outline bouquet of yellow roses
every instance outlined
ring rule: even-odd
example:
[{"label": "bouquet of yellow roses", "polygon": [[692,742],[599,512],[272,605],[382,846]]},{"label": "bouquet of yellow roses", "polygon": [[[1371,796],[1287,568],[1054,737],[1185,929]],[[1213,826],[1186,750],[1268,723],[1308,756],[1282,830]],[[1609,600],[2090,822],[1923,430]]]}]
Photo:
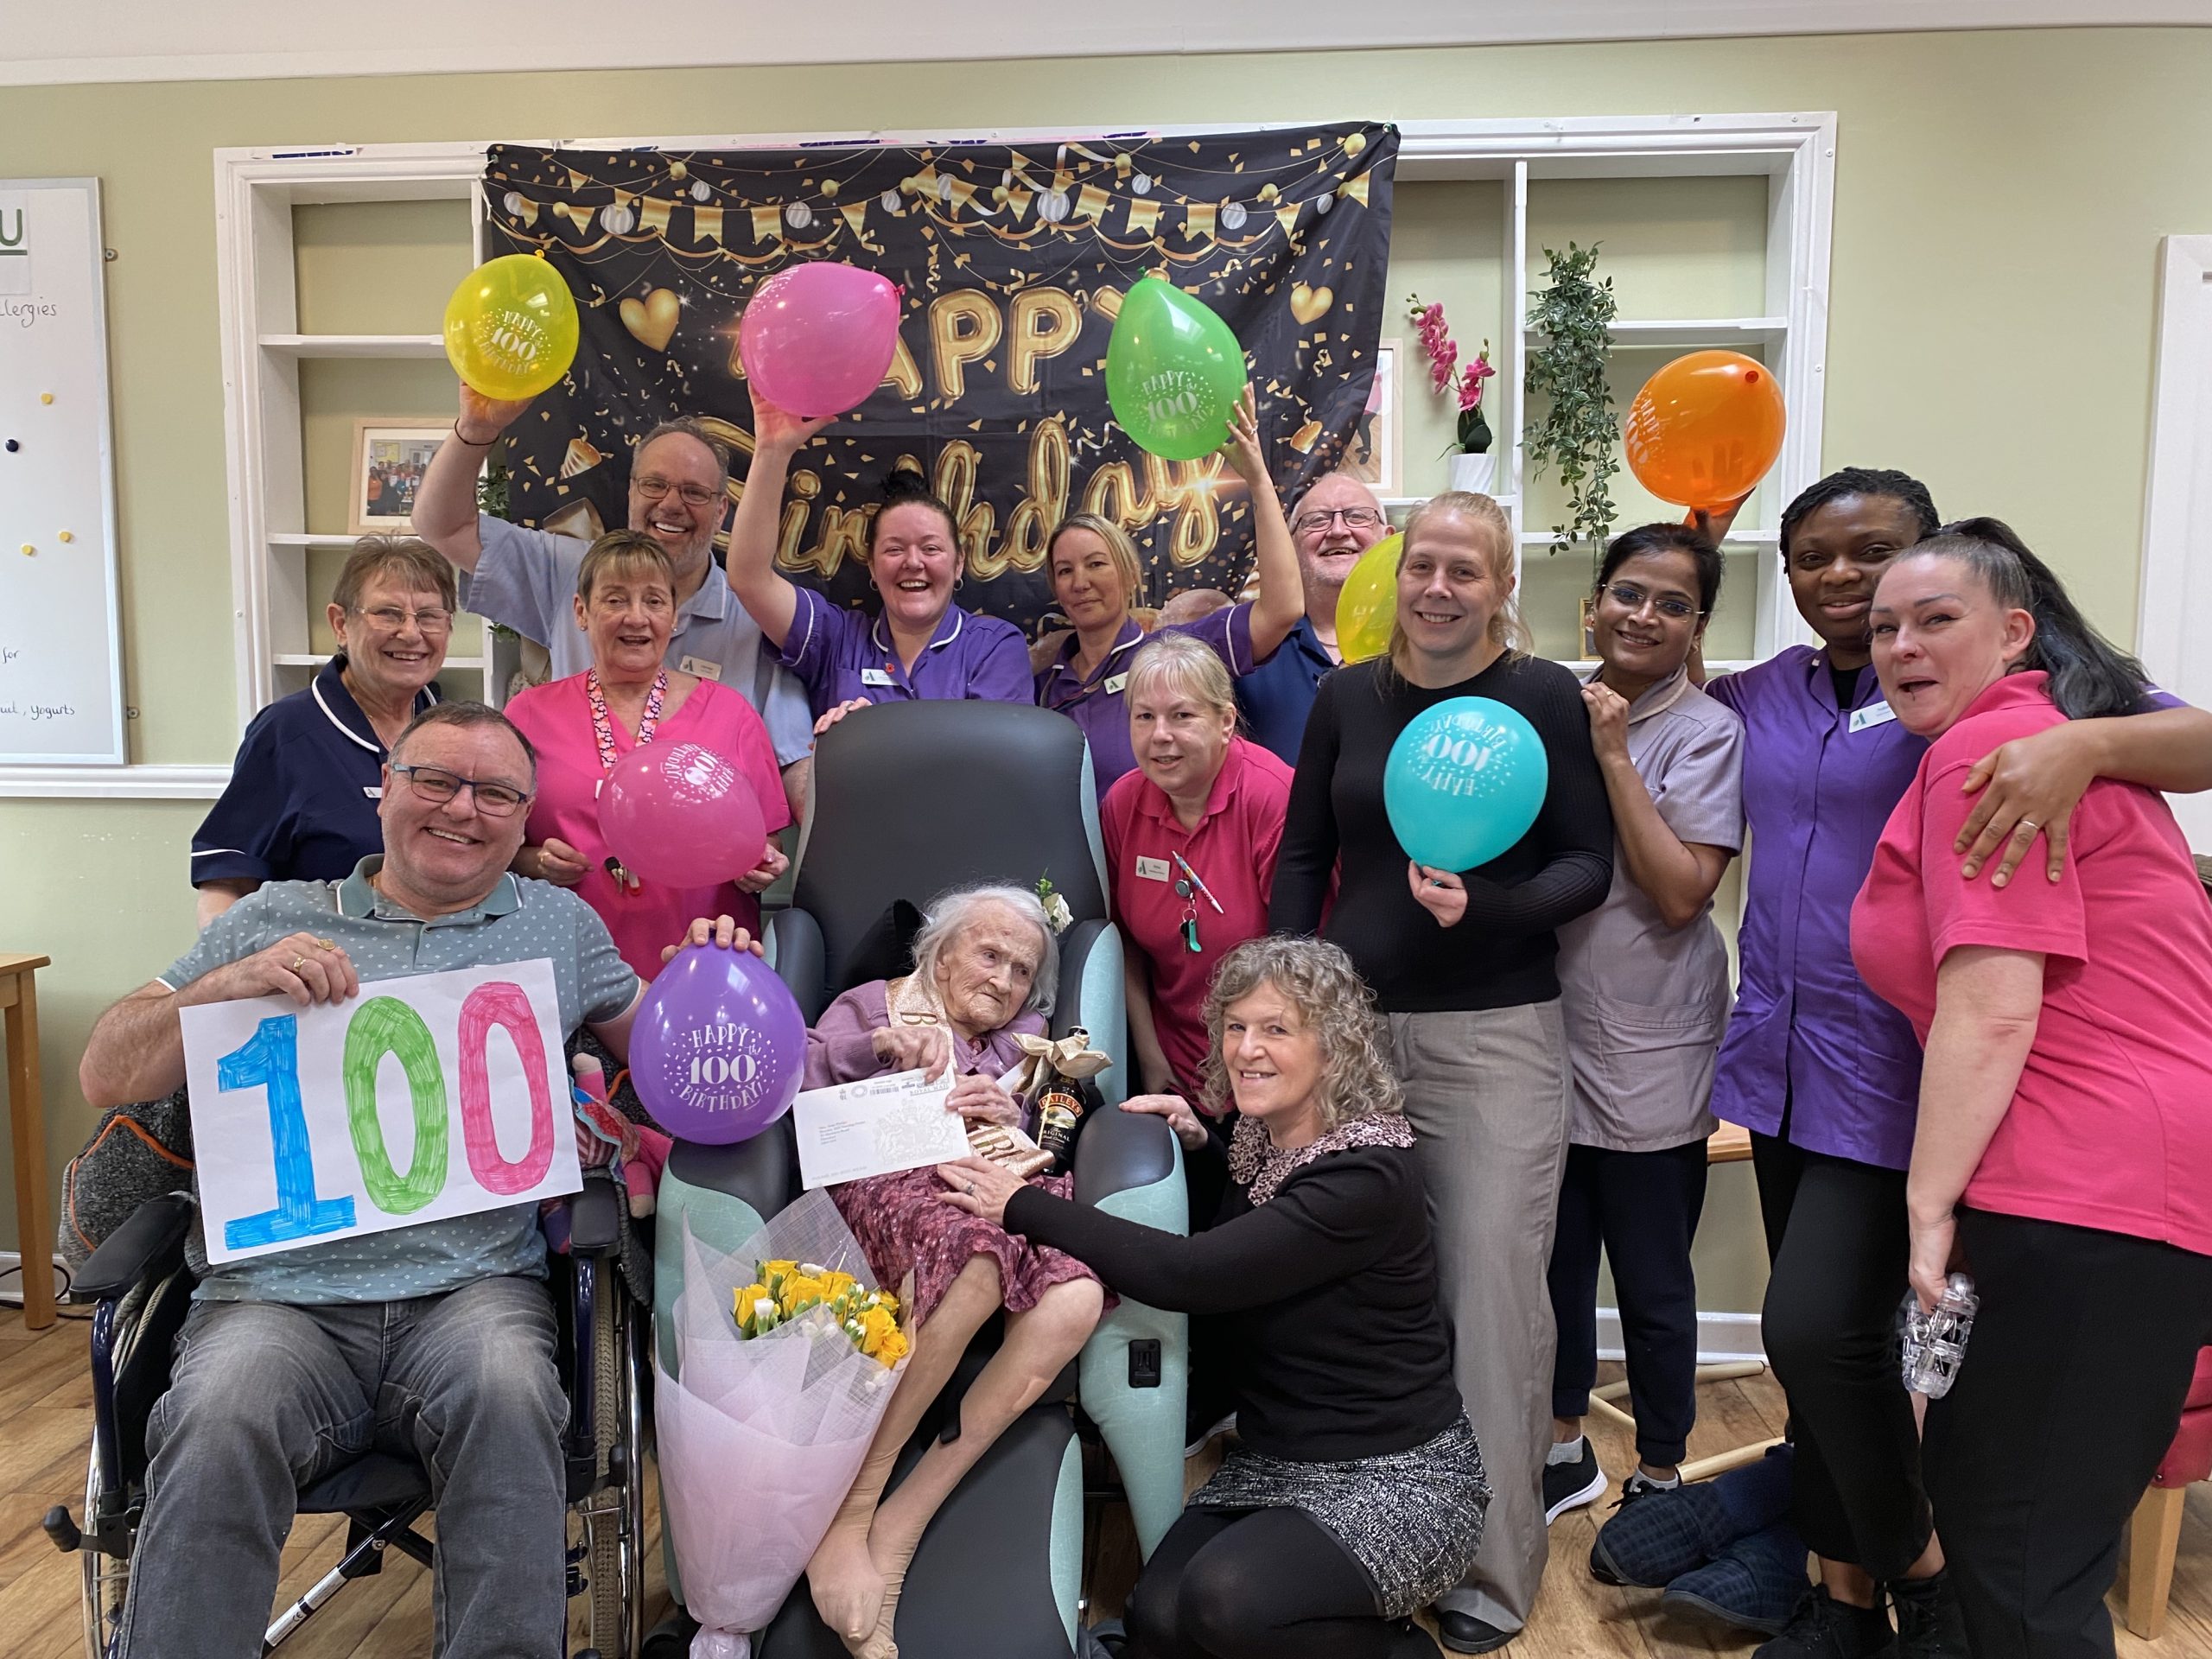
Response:
[{"label": "bouquet of yellow roses", "polygon": [[739,1287],[734,1295],[734,1316],[743,1336],[757,1338],[816,1307],[827,1308],[831,1319],[861,1352],[888,1367],[896,1365],[908,1352],[909,1340],[899,1325],[899,1301],[895,1293],[866,1287],[849,1273],[791,1260],[771,1260],[756,1263],[755,1282]]}]

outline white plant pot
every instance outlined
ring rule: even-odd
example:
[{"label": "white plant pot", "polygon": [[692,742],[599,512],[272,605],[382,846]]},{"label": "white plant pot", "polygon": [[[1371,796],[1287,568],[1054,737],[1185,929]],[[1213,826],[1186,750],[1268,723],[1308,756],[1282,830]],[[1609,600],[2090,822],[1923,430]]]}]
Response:
[{"label": "white plant pot", "polygon": [[1472,454],[1462,452],[1450,457],[1450,488],[1456,493],[1491,493],[1496,469],[1496,455],[1491,453]]}]

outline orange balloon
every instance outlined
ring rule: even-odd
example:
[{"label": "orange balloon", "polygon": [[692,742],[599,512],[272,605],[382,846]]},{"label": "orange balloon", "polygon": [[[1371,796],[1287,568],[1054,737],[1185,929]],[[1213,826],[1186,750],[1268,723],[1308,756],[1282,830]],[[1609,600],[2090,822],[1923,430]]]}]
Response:
[{"label": "orange balloon", "polygon": [[1747,494],[1773,465],[1780,452],[1787,422],[1778,381],[1766,367],[1741,353],[1710,349],[1677,358],[1654,373],[1636,397],[1624,423],[1624,449],[1630,469],[1647,491],[1662,500],[1690,508],[1717,509]]}]

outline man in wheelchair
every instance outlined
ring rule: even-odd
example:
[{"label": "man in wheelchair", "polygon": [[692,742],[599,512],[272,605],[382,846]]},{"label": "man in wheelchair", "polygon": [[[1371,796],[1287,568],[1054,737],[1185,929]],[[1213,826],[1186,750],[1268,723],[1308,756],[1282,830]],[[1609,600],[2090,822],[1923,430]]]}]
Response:
[{"label": "man in wheelchair", "polygon": [[[535,1205],[525,1204],[208,1267],[196,1222],[187,1255],[200,1282],[175,1349],[173,1381],[148,1420],[146,1494],[121,1627],[121,1653],[142,1659],[245,1659],[258,1653],[300,1489],[371,1450],[420,1460],[430,1480],[440,1522],[435,1559],[439,1652],[446,1656],[548,1656],[563,1651],[566,1501],[560,1440],[568,1407],[555,1370],[556,1329]],[[184,1084],[181,1006],[275,994],[304,1006],[351,998],[365,981],[543,958],[553,963],[564,1038],[583,1025],[621,1056],[642,988],[597,917],[570,892],[510,875],[536,779],[529,744],[499,714],[477,704],[441,703],[417,717],[392,747],[379,806],[385,849],[340,883],[271,882],[212,922],[182,959],[100,1017],[80,1062],[82,1090],[96,1108],[162,1097]]]}]

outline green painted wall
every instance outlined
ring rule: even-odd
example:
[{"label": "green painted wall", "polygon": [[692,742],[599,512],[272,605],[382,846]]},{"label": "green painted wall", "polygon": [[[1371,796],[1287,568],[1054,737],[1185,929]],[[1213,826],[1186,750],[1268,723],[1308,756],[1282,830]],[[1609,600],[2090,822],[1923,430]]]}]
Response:
[{"label": "green painted wall", "polygon": [[[1249,122],[1342,117],[1420,118],[1834,109],[1840,113],[1824,450],[1828,463],[1903,464],[1929,479],[1946,512],[1999,511],[2054,558],[2095,619],[2123,639],[2133,635],[2151,372],[2153,261],[2159,236],[2212,228],[2212,31],[2074,30],[1226,57],[1136,57],[1032,62],[14,88],[0,92],[0,172],[10,176],[96,174],[105,181],[119,494],[126,666],[136,758],[154,762],[219,761],[234,744],[226,504],[210,151],[218,146],[467,139],[559,131],[609,136]],[[53,955],[43,984],[49,1130],[56,1171],[91,1121],[73,1086],[76,1051],[97,1008],[156,971],[190,936],[184,853],[196,803],[0,802],[0,947]],[[379,227],[353,216],[309,227],[301,272],[334,305],[415,308],[440,292],[404,214]],[[1693,216],[1614,230],[1626,281],[1740,280],[1739,210],[1718,195]],[[1753,1306],[1760,1272],[1745,1205],[1717,1201],[1705,1278],[1707,1306]],[[1614,223],[1628,207],[1586,186],[1541,203],[1548,224]],[[413,382],[390,389],[396,406],[352,413],[411,413]]]}]

